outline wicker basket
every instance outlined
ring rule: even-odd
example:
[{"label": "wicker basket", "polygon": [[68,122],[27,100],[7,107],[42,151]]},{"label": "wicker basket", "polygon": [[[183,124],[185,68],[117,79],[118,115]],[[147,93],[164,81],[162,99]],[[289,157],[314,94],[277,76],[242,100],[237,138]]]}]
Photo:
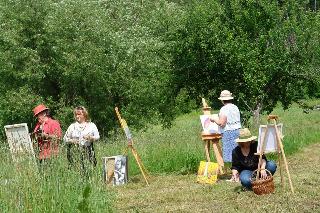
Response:
[{"label": "wicker basket", "polygon": [[261,179],[257,178],[257,171],[259,170],[255,170],[252,174],[252,188],[254,193],[258,195],[260,195],[272,193],[274,192],[275,188],[272,174],[267,170],[265,171],[269,174],[268,175],[266,179]]}]

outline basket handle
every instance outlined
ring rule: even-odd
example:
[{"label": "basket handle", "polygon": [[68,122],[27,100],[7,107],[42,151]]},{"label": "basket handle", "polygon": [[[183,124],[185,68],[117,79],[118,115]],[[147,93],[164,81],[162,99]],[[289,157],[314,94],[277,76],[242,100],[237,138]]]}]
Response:
[{"label": "basket handle", "polygon": [[[257,171],[260,170],[260,171],[264,169],[257,169],[253,171],[251,177],[251,179],[255,176],[253,175],[257,176]],[[266,171],[268,175],[268,176],[272,177],[272,175],[270,171],[266,169],[263,170],[267,170]],[[262,179],[258,177],[257,177],[256,176],[257,180]]]}]

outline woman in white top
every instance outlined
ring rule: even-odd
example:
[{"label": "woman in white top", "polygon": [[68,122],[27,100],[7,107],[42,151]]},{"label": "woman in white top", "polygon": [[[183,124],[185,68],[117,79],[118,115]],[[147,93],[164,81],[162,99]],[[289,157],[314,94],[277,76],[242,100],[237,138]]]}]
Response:
[{"label": "woman in white top", "polygon": [[94,123],[90,122],[88,112],[85,107],[79,106],[74,109],[74,117],[76,121],[69,126],[66,133],[65,132],[64,139],[65,143],[67,143],[68,147],[67,153],[67,157],[70,164],[73,164],[72,148],[71,147],[75,145],[78,145],[80,149],[80,158],[82,169],[84,169],[84,160],[89,160],[95,167],[97,162],[94,151],[93,142],[97,141],[100,138],[98,130]]},{"label": "woman in white top", "polygon": [[236,139],[239,138],[239,131],[241,127],[240,116],[240,112],[237,106],[233,104],[232,103],[233,96],[232,95],[229,90],[223,90],[220,95],[219,100],[221,100],[224,106],[220,109],[219,116],[218,118],[211,118],[211,121],[214,122],[222,128],[222,134],[223,152],[223,156],[224,162],[232,162],[232,150],[237,146]]}]

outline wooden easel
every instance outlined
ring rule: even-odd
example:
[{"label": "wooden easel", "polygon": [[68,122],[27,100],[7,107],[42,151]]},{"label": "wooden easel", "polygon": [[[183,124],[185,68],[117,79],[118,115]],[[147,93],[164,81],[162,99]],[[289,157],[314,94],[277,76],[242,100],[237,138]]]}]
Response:
[{"label": "wooden easel", "polygon": [[127,154],[128,150],[129,149],[130,149],[134,157],[141,172],[147,185],[149,185],[149,181],[150,177],[142,162],[140,157],[136,149],[134,148],[133,143],[132,136],[125,120],[121,118],[121,116],[119,112],[118,107],[115,107],[115,111],[116,113],[121,126],[125,133],[128,141],[128,146],[127,146],[125,151],[124,154]]},{"label": "wooden easel", "polygon": [[[278,116],[276,115],[269,115],[268,118],[268,122],[269,124],[272,122],[274,126],[276,132],[276,136],[278,156],[278,160],[280,173],[282,186],[284,187],[283,174],[282,175],[281,157],[282,157],[284,162],[290,186],[291,192],[294,193],[294,190],[291,179],[287,162],[284,150],[281,136],[277,126]],[[265,142],[268,129],[267,127],[265,134],[263,136],[262,141],[261,148],[259,152],[259,161],[258,165],[257,178],[259,178],[259,174],[261,169],[262,157],[263,153],[264,155],[266,143]]]},{"label": "wooden easel", "polygon": [[[210,144],[212,144],[213,149],[215,156],[216,159],[219,166],[219,173],[220,175],[224,174],[224,162],[222,156],[221,146],[220,146],[219,142],[222,137],[221,134],[215,133],[216,134],[204,133],[203,131],[201,135],[204,142],[204,143],[206,158],[207,162],[209,162],[211,161],[210,156]],[[211,115],[211,107],[208,106],[204,98],[202,98],[203,110],[203,114],[206,115]]]}]

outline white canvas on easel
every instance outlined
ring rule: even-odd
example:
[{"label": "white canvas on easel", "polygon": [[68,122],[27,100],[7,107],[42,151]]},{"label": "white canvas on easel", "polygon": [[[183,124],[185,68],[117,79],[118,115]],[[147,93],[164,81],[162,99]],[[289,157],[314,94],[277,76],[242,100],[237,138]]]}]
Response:
[{"label": "white canvas on easel", "polygon": [[[276,136],[276,130],[274,125],[260,125],[259,129],[258,144],[257,149],[257,153],[260,153],[261,147],[263,142],[263,138],[265,139],[264,144],[264,153],[278,152],[278,144]],[[283,137],[283,133],[282,135],[283,129],[283,125],[284,124],[280,123],[278,125],[277,123],[277,128],[280,134],[281,140]]]},{"label": "white canvas on easel", "polygon": [[35,161],[35,157],[32,142],[28,131],[28,127],[26,123],[22,123],[20,124],[8,125],[4,126],[7,139],[12,156],[12,157],[15,162],[19,161],[21,157],[24,158],[28,157]]},{"label": "white canvas on easel", "polygon": [[[294,190],[290,175],[287,161],[285,156],[284,149],[282,142],[283,137],[283,124],[279,123],[280,124],[277,124],[278,116],[276,115],[269,115],[268,118],[268,125],[261,125],[259,129],[258,146],[257,151],[259,155],[259,161],[258,166],[257,177],[259,177],[260,167],[261,169],[262,156],[267,152],[277,152],[278,154],[278,160],[280,172],[281,179],[281,183],[284,183],[283,178],[281,164],[281,158],[282,156],[283,160],[288,177],[290,188],[292,193],[294,193]],[[284,184],[281,185],[284,186]],[[270,123],[272,122],[273,124]]]},{"label": "white canvas on easel", "polygon": [[215,116],[219,116],[217,114],[214,114],[210,115],[200,115],[200,119],[204,134],[205,133],[212,134],[216,133],[221,134],[221,129],[216,123],[212,122],[211,122],[210,118]]}]

